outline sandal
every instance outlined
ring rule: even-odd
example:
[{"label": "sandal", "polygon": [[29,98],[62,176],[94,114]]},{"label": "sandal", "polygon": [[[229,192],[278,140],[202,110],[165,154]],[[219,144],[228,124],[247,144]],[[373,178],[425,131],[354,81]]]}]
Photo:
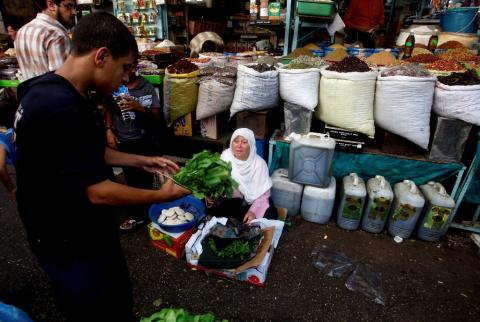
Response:
[{"label": "sandal", "polygon": [[136,228],[138,223],[137,222],[135,219],[127,219],[120,225],[119,229],[122,231],[130,231]]}]

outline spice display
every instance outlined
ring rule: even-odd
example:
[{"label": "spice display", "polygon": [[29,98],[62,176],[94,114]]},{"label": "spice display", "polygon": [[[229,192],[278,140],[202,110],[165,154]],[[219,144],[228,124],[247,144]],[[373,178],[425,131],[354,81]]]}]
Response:
[{"label": "spice display", "polygon": [[270,65],[275,65],[277,63],[275,59],[271,56],[267,55],[259,57],[256,61],[258,63],[264,63]]},{"label": "spice display", "polygon": [[381,52],[373,54],[366,59],[367,62],[374,64],[378,66],[392,66],[397,64],[398,62],[394,55],[389,52],[385,51],[381,51]]},{"label": "spice display", "polygon": [[192,62],[193,63],[207,63],[212,59],[207,57],[208,58],[189,58],[188,60]]},{"label": "spice display", "polygon": [[257,64],[246,66],[253,69],[260,73],[262,73],[268,71],[273,71],[275,70],[275,66],[269,65],[262,63],[258,63],[260,64]]},{"label": "spice display", "polygon": [[430,53],[431,54],[421,54],[414,56],[411,57],[407,59],[405,60],[409,62],[420,63],[432,63],[438,60],[440,60],[440,58]]},{"label": "spice display", "polygon": [[414,48],[412,54],[412,56],[414,56],[422,54],[432,54],[428,49],[420,48]]},{"label": "spice display", "polygon": [[428,49],[427,48],[427,46],[423,44],[417,43],[415,43],[414,48]]},{"label": "spice display", "polygon": [[352,72],[367,72],[371,71],[371,70],[367,64],[363,61],[356,57],[347,57],[342,60],[342,61],[332,64],[329,68],[328,66],[327,70],[339,72],[343,73]]},{"label": "spice display", "polygon": [[182,59],[167,67],[168,72],[171,74],[183,74],[190,73],[199,69],[200,68],[188,60],[186,59]]},{"label": "spice display", "polygon": [[410,64],[404,64],[406,65],[401,65],[390,68],[385,70],[381,72],[381,76],[399,76],[420,77],[432,77],[431,73],[424,68],[418,65]]},{"label": "spice display", "polygon": [[149,49],[150,50],[146,50],[142,52],[141,51],[141,55],[152,55],[161,54],[165,52],[161,50]]},{"label": "spice display", "polygon": [[200,53],[202,56],[215,57],[220,57],[225,56],[221,53],[215,52],[204,52]]},{"label": "spice display", "polygon": [[474,61],[476,56],[471,53],[467,48],[454,48],[456,49],[451,49],[446,52],[439,55],[438,56],[438,57],[444,60],[455,61]]},{"label": "spice display", "polygon": [[298,48],[294,50],[294,51],[287,55],[287,57],[292,58],[296,58],[303,55],[308,56],[314,56],[312,52],[307,48]]},{"label": "spice display", "polygon": [[314,68],[318,68],[329,65],[329,63],[323,59],[318,57],[303,56],[299,56],[299,57],[291,61],[285,68],[292,69],[299,69]]},{"label": "spice display", "polygon": [[343,45],[339,44],[335,43],[337,44],[331,44],[333,45],[329,46],[329,48],[340,49],[345,49],[345,47]]},{"label": "spice display", "polygon": [[428,69],[439,71],[463,71],[464,69],[461,64],[452,61],[440,60],[437,61],[432,63],[426,66],[427,70]]},{"label": "spice display", "polygon": [[438,46],[439,49],[449,49],[462,48],[466,47],[461,43],[459,42],[454,40],[450,40]]},{"label": "spice display", "polygon": [[471,70],[468,71],[464,73],[452,73],[451,75],[447,76],[440,76],[438,77],[438,81],[446,85],[452,86],[453,85],[457,86],[458,85],[479,85],[480,83],[480,79],[477,77],[475,72]]},{"label": "spice display", "polygon": [[347,52],[345,49],[339,48],[333,51],[323,58],[325,59],[325,60],[333,62],[339,62],[341,61],[348,56]]}]

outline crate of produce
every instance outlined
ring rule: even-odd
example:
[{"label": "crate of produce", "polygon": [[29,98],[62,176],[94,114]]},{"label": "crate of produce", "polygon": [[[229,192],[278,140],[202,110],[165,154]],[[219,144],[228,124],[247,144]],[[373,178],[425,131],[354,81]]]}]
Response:
[{"label": "crate of produce", "polygon": [[297,11],[298,15],[317,16],[330,17],[334,14],[335,10],[335,4],[333,1],[323,0],[299,0],[297,3]]}]

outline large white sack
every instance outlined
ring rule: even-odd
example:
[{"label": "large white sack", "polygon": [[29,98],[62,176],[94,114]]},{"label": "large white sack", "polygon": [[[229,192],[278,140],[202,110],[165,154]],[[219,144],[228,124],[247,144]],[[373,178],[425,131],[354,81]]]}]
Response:
[{"label": "large white sack", "polygon": [[430,117],[433,99],[436,77],[384,76],[379,75],[376,86],[375,107],[374,113],[375,117],[375,123],[380,127],[388,131],[405,138],[418,145],[424,149],[428,148],[430,133]]},{"label": "large white sack", "polygon": [[279,88],[280,96],[284,101],[301,106],[313,111],[318,104],[318,98],[320,75],[320,70],[316,68],[300,69],[295,69],[279,68]]},{"label": "large white sack", "polygon": [[319,97],[319,105],[315,113],[316,117],[328,124],[353,131],[363,133],[371,137],[375,135],[375,130],[373,116],[373,111],[377,71],[341,73],[324,69],[321,73]]},{"label": "large white sack", "polygon": [[452,86],[446,85],[437,81],[435,89],[433,108],[435,113],[445,117],[463,120],[463,121],[480,126],[480,85],[460,86]]},{"label": "large white sack", "polygon": [[238,112],[245,110],[257,110],[277,107],[279,99],[278,76],[278,70],[268,71],[261,73],[251,68],[247,67],[253,65],[252,63],[247,65],[239,65],[237,73],[237,82],[233,102],[230,109],[230,115],[231,117]]},{"label": "large white sack", "polygon": [[209,117],[229,109],[232,103],[235,90],[235,81],[232,79],[232,85],[225,84],[215,79],[211,79],[200,82],[196,111],[196,119],[201,120]]}]

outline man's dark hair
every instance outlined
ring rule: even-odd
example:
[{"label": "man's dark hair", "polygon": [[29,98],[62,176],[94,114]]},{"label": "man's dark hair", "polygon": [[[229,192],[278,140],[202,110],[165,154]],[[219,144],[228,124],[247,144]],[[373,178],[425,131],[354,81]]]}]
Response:
[{"label": "man's dark hair", "polygon": [[83,56],[95,49],[103,47],[107,47],[115,59],[126,56],[131,53],[134,57],[138,57],[138,47],[134,37],[124,24],[114,16],[106,12],[96,12],[86,16],[81,19],[74,29],[72,41],[72,55],[77,56]]},{"label": "man's dark hair", "polygon": [[[47,8],[47,0],[34,0],[34,3],[37,10],[41,11]],[[64,0],[52,0],[56,5],[60,5],[60,3]]]}]

